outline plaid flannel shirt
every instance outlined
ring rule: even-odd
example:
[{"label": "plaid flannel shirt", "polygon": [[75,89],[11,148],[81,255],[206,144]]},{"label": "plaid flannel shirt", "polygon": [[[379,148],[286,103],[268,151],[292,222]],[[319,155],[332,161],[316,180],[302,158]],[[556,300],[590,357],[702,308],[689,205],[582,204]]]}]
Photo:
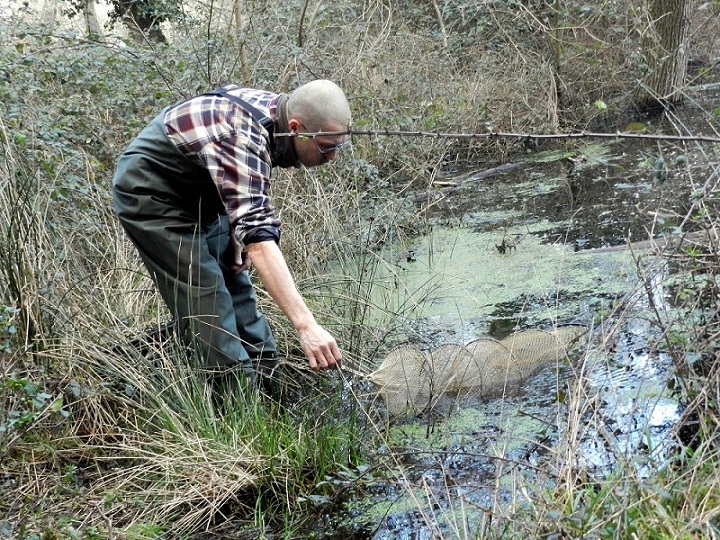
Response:
[{"label": "plaid flannel shirt", "polygon": [[[270,201],[269,190],[272,164],[266,130],[253,119],[252,115],[237,104],[225,98],[200,95],[169,108],[164,117],[166,131],[171,142],[175,144],[181,153],[207,170],[218,189],[234,231],[233,237],[242,252],[248,243],[272,238],[278,241],[280,236],[280,222]],[[230,87],[230,93],[239,97],[274,119],[280,95],[263,91]]]}]

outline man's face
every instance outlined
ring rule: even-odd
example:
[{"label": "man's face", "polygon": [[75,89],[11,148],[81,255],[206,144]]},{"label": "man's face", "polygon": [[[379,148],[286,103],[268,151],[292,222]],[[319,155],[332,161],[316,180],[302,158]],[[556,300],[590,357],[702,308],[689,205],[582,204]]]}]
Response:
[{"label": "man's face", "polygon": [[329,162],[333,160],[340,149],[348,143],[348,139],[347,135],[303,135],[304,133],[333,132],[340,132],[346,129],[338,124],[327,124],[321,129],[314,130],[308,129],[300,122],[292,119],[289,123],[292,130],[299,134],[293,138],[296,154],[300,162],[306,167],[312,167],[321,165]]}]

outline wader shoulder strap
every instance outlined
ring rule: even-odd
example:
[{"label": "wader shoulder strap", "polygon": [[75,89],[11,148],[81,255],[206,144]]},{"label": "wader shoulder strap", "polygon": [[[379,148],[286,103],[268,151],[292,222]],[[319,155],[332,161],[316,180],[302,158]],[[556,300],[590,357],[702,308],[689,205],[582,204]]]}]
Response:
[{"label": "wader shoulder strap", "polygon": [[227,91],[223,89],[218,89],[202,94],[205,95],[223,97],[232,101],[239,105],[252,115],[253,119],[264,127],[269,132],[271,142],[273,139],[274,121],[270,118],[262,113],[257,108],[240,98],[231,94]]}]

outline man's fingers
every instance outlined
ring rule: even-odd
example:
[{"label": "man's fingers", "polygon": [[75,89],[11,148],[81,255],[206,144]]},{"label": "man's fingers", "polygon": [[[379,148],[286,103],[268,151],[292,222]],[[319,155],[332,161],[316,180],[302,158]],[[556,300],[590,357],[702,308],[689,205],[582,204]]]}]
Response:
[{"label": "man's fingers", "polygon": [[244,271],[249,269],[251,262],[251,260],[247,252],[241,252],[236,258],[235,263],[232,268],[236,275]]},{"label": "man's fingers", "polygon": [[332,367],[336,368],[340,368],[342,363],[342,354],[338,347],[336,343],[333,343],[331,351],[332,353]]},{"label": "man's fingers", "polygon": [[235,275],[242,273],[244,271],[248,270],[249,266],[249,264],[245,264],[243,265],[234,265],[232,268]]},{"label": "man's fingers", "polygon": [[310,368],[314,371],[318,371],[330,369],[336,369],[341,367],[341,353],[336,347],[333,352],[328,351],[327,353],[320,353],[314,356],[308,356],[309,364]]}]

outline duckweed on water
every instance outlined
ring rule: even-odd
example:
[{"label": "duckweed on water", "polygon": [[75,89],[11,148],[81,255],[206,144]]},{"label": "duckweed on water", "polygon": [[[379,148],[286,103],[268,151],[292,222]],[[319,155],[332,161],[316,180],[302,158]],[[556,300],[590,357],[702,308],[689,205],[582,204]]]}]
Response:
[{"label": "duckweed on water", "polygon": [[505,456],[522,447],[541,432],[545,424],[533,414],[522,414],[528,412],[525,404],[511,401],[498,400],[490,412],[480,404],[476,407],[469,406],[457,410],[445,418],[433,421],[422,419],[392,427],[388,437],[389,443],[394,447],[412,448],[420,452],[446,451],[450,448],[464,448],[469,445],[487,447],[485,453],[496,455],[500,452]]},{"label": "duckweed on water", "polygon": [[[636,282],[630,253],[622,252],[596,254],[592,251],[574,252],[568,245],[543,243],[542,226],[549,228],[558,225],[544,222],[533,226],[514,226],[505,231],[475,232],[466,228],[441,229],[415,241],[406,250],[413,253],[412,259],[399,251],[389,254],[390,263],[381,269],[377,276],[375,304],[395,312],[403,306],[418,305],[417,318],[442,316],[446,324],[487,317],[501,304],[531,298],[537,300],[527,307],[536,312],[530,314],[541,320],[555,320],[557,316],[557,298],[561,296],[588,299],[602,295],[620,295],[626,293]],[[579,301],[570,306],[564,304],[563,309],[572,320],[580,311]]]}]

